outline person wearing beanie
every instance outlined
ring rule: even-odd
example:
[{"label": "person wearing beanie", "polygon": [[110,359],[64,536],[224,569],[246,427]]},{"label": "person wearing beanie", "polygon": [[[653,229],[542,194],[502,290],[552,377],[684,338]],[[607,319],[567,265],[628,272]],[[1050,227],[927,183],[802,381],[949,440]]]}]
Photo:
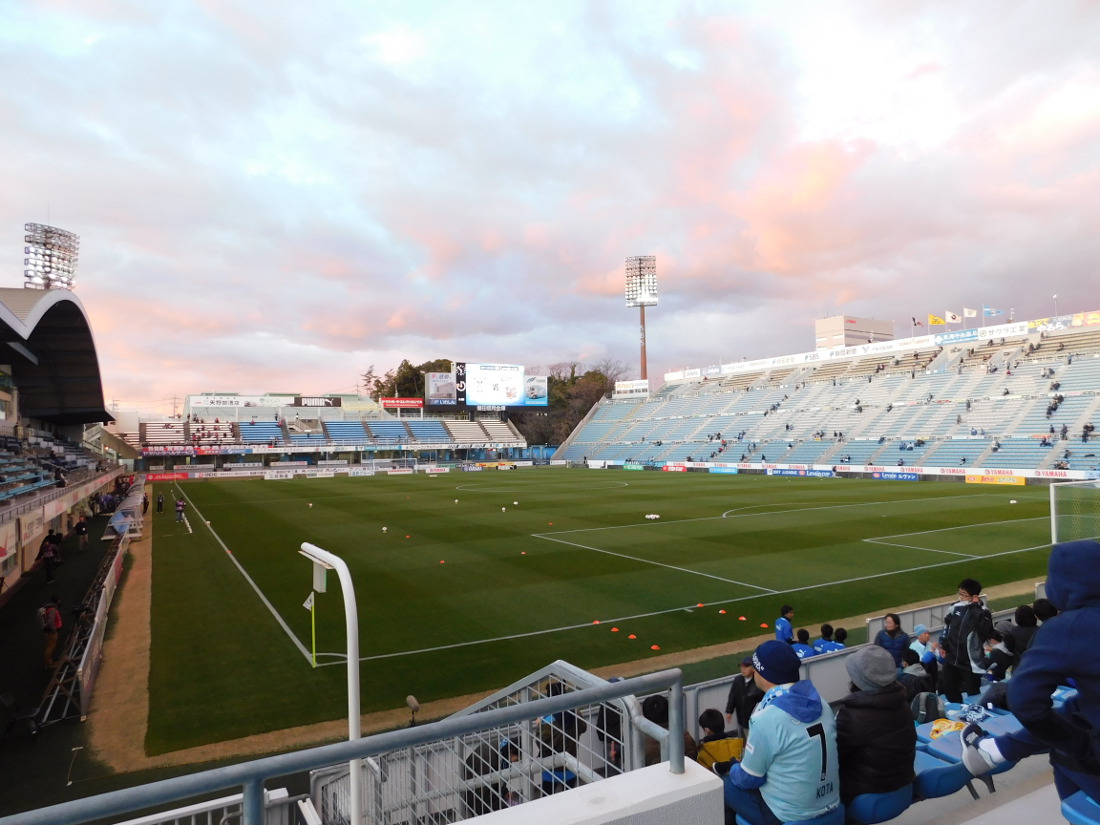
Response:
[{"label": "person wearing beanie", "polygon": [[752,657],[756,683],[766,693],[754,712],[742,761],[714,763],[715,772],[724,776],[725,805],[753,825],[775,825],[782,822],[809,820],[835,810],[839,804],[839,782],[835,723],[832,711],[809,680],[799,680],[800,659],[788,643],[773,639],[758,646]]},{"label": "person wearing beanie", "polygon": [[885,648],[869,645],[858,649],[844,660],[853,691],[839,701],[836,717],[841,799],[846,803],[859,794],[891,792],[913,782],[916,734],[905,688],[899,683],[893,657]]}]

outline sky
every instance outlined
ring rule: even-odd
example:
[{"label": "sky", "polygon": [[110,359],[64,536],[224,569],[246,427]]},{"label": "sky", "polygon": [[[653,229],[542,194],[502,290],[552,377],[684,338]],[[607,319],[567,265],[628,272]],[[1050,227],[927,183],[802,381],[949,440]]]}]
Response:
[{"label": "sky", "polygon": [[355,393],[361,373],[434,359],[518,363],[542,373],[550,363],[619,360],[638,376],[638,314],[624,300],[624,260],[637,254],[657,257],[659,304],[646,312],[650,379],[672,370],[814,349],[813,320],[840,313],[896,321],[899,337],[910,335],[910,318],[990,305],[1023,320],[1100,308],[1100,3],[1090,0],[922,2],[736,2],[428,0],[0,0],[0,286],[21,286],[24,222],[50,223],[82,236],[75,290],[91,319],[108,406],[170,413],[173,399],[200,392]]}]

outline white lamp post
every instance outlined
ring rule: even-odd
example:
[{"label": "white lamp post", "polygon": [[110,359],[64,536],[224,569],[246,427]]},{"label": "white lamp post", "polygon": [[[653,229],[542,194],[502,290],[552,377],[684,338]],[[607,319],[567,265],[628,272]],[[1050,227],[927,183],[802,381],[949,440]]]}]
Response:
[{"label": "white lamp post", "polygon": [[1057,301],[1058,296],[1059,295],[1055,294],[1051,297],[1053,298],[1054,306],[1054,314],[1056,318],[1058,314]]},{"label": "white lamp post", "polygon": [[[341,558],[310,543],[306,542],[301,545],[300,553],[324,568],[336,570],[343,592],[346,620],[347,652],[348,713],[349,741],[361,739],[358,620],[354,589],[349,569]],[[356,759],[349,762],[352,825],[364,825],[364,802],[361,760]]]}]

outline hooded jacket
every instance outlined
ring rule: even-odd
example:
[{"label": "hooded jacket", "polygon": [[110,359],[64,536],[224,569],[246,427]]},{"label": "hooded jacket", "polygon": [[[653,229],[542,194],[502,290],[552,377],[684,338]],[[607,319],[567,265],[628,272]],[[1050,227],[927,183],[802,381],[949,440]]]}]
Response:
[{"label": "hooded jacket", "polygon": [[[1096,656],[1095,636],[1100,624],[1100,541],[1082,540],[1056,545],[1051,553],[1046,587],[1047,597],[1061,612],[1040,626],[1027,653],[1008,682],[1008,704],[1023,726],[1052,747],[1052,761],[1059,759],[1071,767],[1100,775],[1100,657]],[[1051,693],[1072,678],[1079,692],[1079,701],[1072,712],[1054,710]]]},{"label": "hooded jacket", "polygon": [[834,809],[839,803],[839,785],[837,761],[835,720],[832,713],[809,680],[802,680],[786,685],[778,685],[770,689],[754,711],[742,761],[733,765],[726,781],[744,790],[757,789],[772,812],[783,821],[812,819]]}]

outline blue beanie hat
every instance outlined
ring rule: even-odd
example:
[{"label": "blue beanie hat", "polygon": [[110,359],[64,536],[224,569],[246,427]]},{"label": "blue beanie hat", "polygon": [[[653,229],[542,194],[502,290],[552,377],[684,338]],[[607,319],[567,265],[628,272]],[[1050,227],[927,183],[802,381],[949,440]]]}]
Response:
[{"label": "blue beanie hat", "polygon": [[778,640],[772,640],[759,645],[752,657],[754,670],[766,681],[776,685],[794,682],[798,680],[801,661],[791,646]]}]

